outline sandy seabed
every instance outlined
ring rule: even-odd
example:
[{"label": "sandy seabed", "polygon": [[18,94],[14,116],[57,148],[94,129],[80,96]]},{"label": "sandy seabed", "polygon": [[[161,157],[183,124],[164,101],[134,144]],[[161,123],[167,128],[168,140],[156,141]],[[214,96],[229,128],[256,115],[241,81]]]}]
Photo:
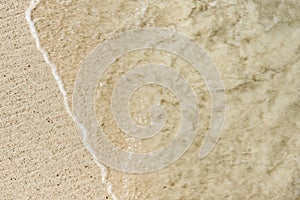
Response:
[{"label": "sandy seabed", "polygon": [[193,144],[181,158],[168,167],[156,172],[136,175],[119,172],[105,167],[105,178],[103,170],[94,160],[81,141],[74,122],[67,112],[62,94],[50,67],[37,47],[24,13],[29,7],[30,1],[9,1],[5,0],[0,3],[1,46],[0,111],[1,146],[0,151],[0,199],[176,199],[180,200],[219,199],[254,199],[295,200],[300,199],[300,80],[300,2],[296,0],[240,1],[235,0],[223,1],[126,1],[122,0],[114,1],[82,1],[42,0],[31,13],[32,20],[36,28],[42,47],[49,53],[49,59],[57,66],[57,72],[65,88],[68,103],[71,104],[74,81],[81,65],[93,48],[117,34],[130,30],[149,27],[169,28],[182,33],[191,38],[202,46],[216,65],[222,77],[226,90],[226,116],[222,136],[209,156],[202,160],[198,159],[198,153],[209,125],[210,98],[203,79],[185,60],[161,51],[148,50],[133,52],[117,60],[104,74],[97,89],[98,94],[96,112],[103,125],[104,130],[112,142],[124,149],[132,148],[138,151],[151,151],[169,143],[180,118],[179,105],[174,96],[162,87],[148,86],[137,90],[130,103],[131,118],[138,124],[147,125],[150,119],[144,109],[156,102],[162,102],[167,114],[166,126],[159,135],[139,143],[124,135],[117,126],[110,111],[110,99],[114,86],[125,72],[140,64],[154,62],[168,65],[185,77],[193,88],[199,100],[200,122],[197,136]]}]

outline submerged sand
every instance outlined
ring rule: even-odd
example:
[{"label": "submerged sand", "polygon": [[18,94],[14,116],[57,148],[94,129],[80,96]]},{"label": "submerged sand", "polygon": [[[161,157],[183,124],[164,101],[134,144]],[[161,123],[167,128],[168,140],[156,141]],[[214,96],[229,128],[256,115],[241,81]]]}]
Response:
[{"label": "submerged sand", "polygon": [[[162,51],[139,51],[126,55],[111,65],[102,78],[97,89],[98,95],[96,111],[99,121],[103,121],[103,129],[114,144],[128,150],[143,151],[155,150],[169,143],[178,127],[178,122],[180,118],[179,105],[174,95],[168,92],[163,87],[149,86],[137,90],[130,102],[131,115],[136,124],[147,125],[150,119],[144,109],[157,102],[161,102],[166,110],[168,122],[162,132],[153,138],[139,142],[121,133],[110,111],[110,99],[114,87],[122,75],[139,64],[154,62],[168,65],[185,77],[197,94],[200,112],[198,133],[194,143],[180,159],[168,167],[153,173],[134,175],[107,169],[107,179],[103,182],[103,173],[81,141],[74,122],[66,111],[61,93],[49,67],[36,47],[24,14],[30,2],[19,3],[6,1],[1,6],[1,79],[1,143],[1,186],[0,197],[4,199],[48,199],[114,199],[113,194],[119,199],[300,199],[300,157],[299,153],[300,107],[299,77],[300,73],[300,17],[299,13],[300,3],[296,1],[153,1],[48,1],[39,2],[32,15],[42,46],[48,51],[50,60],[56,65],[67,94],[68,102],[72,104],[73,85],[79,68],[93,48],[117,34],[129,30],[148,27],[156,27],[169,28],[185,34],[203,47],[216,65],[223,79],[226,90],[226,118],[222,135],[213,151],[203,160],[198,159],[198,153],[209,125],[210,113],[210,98],[203,79],[186,61]],[[111,194],[108,184],[112,183]]]}]

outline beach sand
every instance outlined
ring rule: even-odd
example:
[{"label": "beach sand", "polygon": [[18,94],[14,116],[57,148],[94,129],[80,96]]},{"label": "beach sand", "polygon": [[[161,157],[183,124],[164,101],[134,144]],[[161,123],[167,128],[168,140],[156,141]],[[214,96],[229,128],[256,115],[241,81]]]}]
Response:
[{"label": "beach sand", "polygon": [[[0,112],[1,122],[0,199],[7,199],[156,199],[198,200],[203,199],[300,199],[300,104],[300,83],[299,79],[300,71],[300,4],[298,0],[280,1],[127,1],[122,0],[114,1],[78,1],[47,0],[39,2],[31,15],[39,37],[41,46],[47,51],[50,60],[57,68],[57,74],[61,79],[66,92],[65,102],[51,68],[38,50],[25,17],[25,12],[31,2],[17,2],[5,1],[0,4],[1,48],[1,103]],[[122,32],[147,27],[157,27],[173,29],[189,37],[202,46],[216,65],[225,85],[226,99],[226,116],[222,135],[212,152],[204,159],[199,159],[198,154],[209,125],[211,104],[209,93],[201,76],[185,60],[163,51],[145,50],[133,52],[119,59],[106,71],[97,88],[97,100],[96,113],[104,131],[112,143],[123,149],[142,152],[155,150],[169,143],[177,130],[180,118],[180,107],[174,95],[160,86],[147,86],[136,91],[130,102],[130,110],[132,118],[138,125],[146,125],[150,123],[150,119],[144,110],[159,101],[166,110],[167,122],[162,132],[153,138],[139,141],[122,133],[115,122],[110,109],[111,96],[114,87],[122,75],[139,64],[154,62],[169,66],[184,77],[194,90],[199,101],[200,122],[195,140],[186,153],[170,166],[156,172],[141,174],[132,174],[119,172],[95,162],[80,139],[80,133],[65,107],[66,102],[71,105],[74,84],[79,68],[92,50],[99,44]]]}]

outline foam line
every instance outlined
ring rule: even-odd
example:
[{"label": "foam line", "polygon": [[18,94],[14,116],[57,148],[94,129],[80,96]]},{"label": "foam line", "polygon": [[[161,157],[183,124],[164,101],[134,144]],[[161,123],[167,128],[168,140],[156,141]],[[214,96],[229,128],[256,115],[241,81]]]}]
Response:
[{"label": "foam line", "polygon": [[[81,130],[83,135],[86,136],[86,132],[87,130],[77,121],[76,117],[72,114],[69,103],[68,102],[68,97],[66,92],[64,88],[64,85],[59,75],[58,76],[57,66],[50,60],[49,55],[45,48],[42,47],[41,44],[39,36],[34,23],[31,17],[32,13],[32,12],[36,7],[39,4],[40,0],[32,0],[29,6],[25,12],[25,16],[30,28],[31,34],[34,39],[35,40],[37,49],[41,52],[46,63],[51,67],[52,73],[58,85],[60,91],[63,96],[64,104],[65,107],[67,112],[78,126]],[[98,162],[95,158],[94,154],[84,140],[83,142],[84,144],[88,150],[92,153],[93,157],[100,169],[102,178],[101,179],[103,184],[107,186],[106,190],[113,200],[117,200],[118,199],[114,193],[112,191],[112,185],[107,179],[107,170],[105,166]]]}]

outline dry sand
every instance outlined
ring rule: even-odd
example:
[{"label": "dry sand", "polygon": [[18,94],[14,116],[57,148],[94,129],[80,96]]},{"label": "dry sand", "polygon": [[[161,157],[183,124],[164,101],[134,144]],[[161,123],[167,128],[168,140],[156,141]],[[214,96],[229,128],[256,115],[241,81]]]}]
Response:
[{"label": "dry sand", "polygon": [[[113,63],[100,82],[107,87],[98,87],[97,116],[104,122],[103,129],[108,133],[115,133],[108,136],[114,144],[126,149],[132,148],[137,151],[147,151],[159,148],[169,142],[180,116],[178,103],[172,94],[159,87],[151,86],[139,89],[133,97],[130,105],[132,118],[138,124],[144,125],[149,123],[149,118],[143,109],[158,101],[166,108],[168,120],[161,134],[154,138],[137,143],[131,138],[123,135],[115,123],[109,107],[112,90],[122,74],[139,64],[153,61],[170,66],[184,76],[194,89],[200,102],[200,124],[197,137],[189,150],[177,161],[170,166],[157,172],[147,174],[133,175],[106,169],[107,177],[103,177],[103,169],[97,165],[81,142],[74,123],[65,108],[64,101],[50,67],[46,63],[42,55],[37,49],[24,14],[30,2],[19,2],[5,1],[0,3],[1,49],[1,102],[0,113],[1,121],[0,182],[1,186],[0,199],[156,199],[178,199],[183,200],[196,199],[279,199],[300,199],[300,90],[300,16],[299,12],[300,4],[298,0],[266,1],[142,1],[98,1],[94,0],[84,1],[43,0],[37,6],[32,15],[42,46],[48,51],[50,60],[56,65],[68,97],[67,102],[71,104],[74,80],[82,63],[93,48],[98,44],[126,30],[148,27],[161,27],[174,29],[187,35],[204,47],[218,68],[225,84],[227,97],[226,118],[222,135],[215,149],[203,160],[198,159],[198,152],[209,124],[210,97],[201,76],[183,60],[159,51],[146,51],[134,52]],[[141,104],[139,99],[149,99]]]}]

